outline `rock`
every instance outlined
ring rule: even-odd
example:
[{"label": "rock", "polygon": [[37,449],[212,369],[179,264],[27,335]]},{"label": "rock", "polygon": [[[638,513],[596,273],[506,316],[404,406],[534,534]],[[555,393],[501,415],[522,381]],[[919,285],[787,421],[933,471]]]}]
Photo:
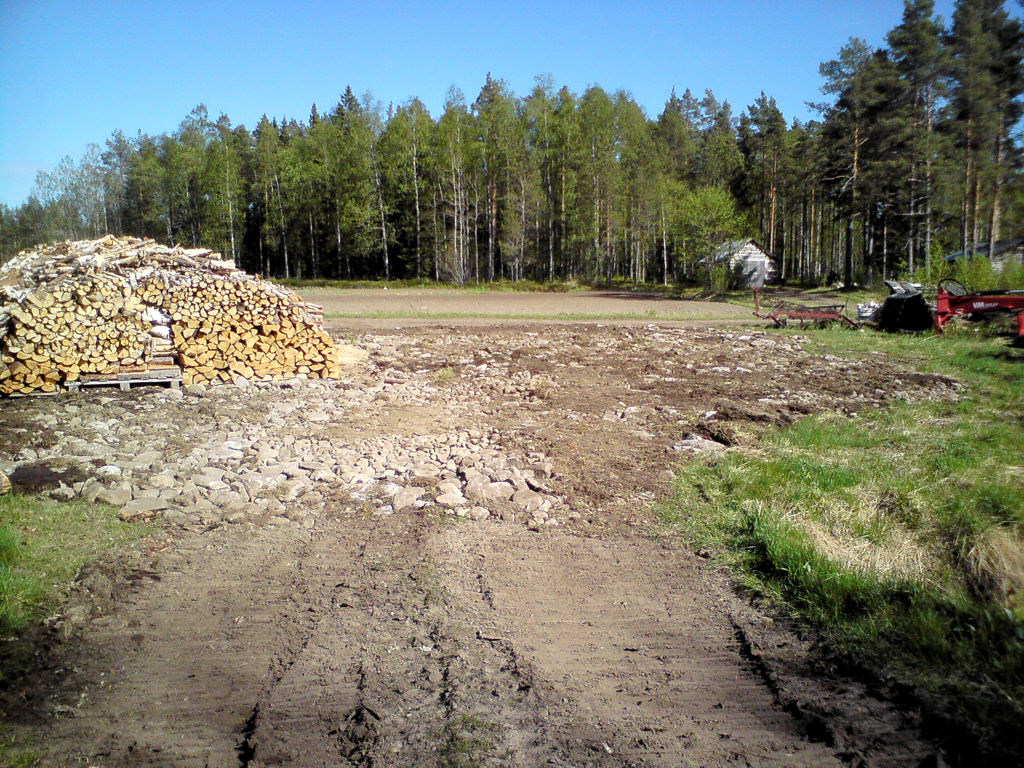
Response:
[{"label": "rock", "polygon": [[68,609],[64,616],[64,621],[67,626],[73,629],[81,628],[87,623],[90,617],[90,611],[88,607],[83,605],[74,605]]},{"label": "rock", "polygon": [[490,511],[483,507],[478,506],[471,508],[468,512],[468,516],[475,521],[482,521],[487,519],[490,515]]},{"label": "rock", "polygon": [[315,482],[319,482],[331,484],[337,482],[337,475],[329,469],[323,468],[324,469],[319,469],[313,472],[312,478]]},{"label": "rock", "polygon": [[529,491],[530,489],[528,482],[522,472],[516,469],[508,473],[508,477],[506,479],[515,487],[516,491]]},{"label": "rock", "polygon": [[553,464],[549,461],[542,461],[532,465],[532,470],[536,477],[542,479],[550,478],[553,474]]},{"label": "rock", "polygon": [[481,501],[496,500],[509,500],[517,490],[508,482],[492,482],[484,475],[474,475],[467,481],[464,493],[468,499]]},{"label": "rock", "polygon": [[163,490],[170,489],[176,487],[177,483],[173,476],[166,474],[159,474],[151,476],[145,483],[145,486],[149,488]]},{"label": "rock", "polygon": [[132,500],[132,495],[130,486],[126,488],[123,484],[109,489],[105,488],[101,489],[95,496],[95,501],[117,507],[122,507]]},{"label": "rock", "polygon": [[237,511],[244,511],[247,506],[246,502],[239,493],[229,490],[224,490],[213,495],[210,499],[211,503],[220,508],[223,515],[227,515]]},{"label": "rock", "polygon": [[307,507],[319,507],[324,502],[324,495],[318,491],[312,490],[307,492],[300,498],[300,502]]},{"label": "rock", "polygon": [[183,525],[189,522],[189,516],[181,510],[172,508],[163,513],[163,520],[167,523],[173,525]]},{"label": "rock", "polygon": [[219,479],[206,475],[198,475],[193,478],[192,482],[197,486],[205,489],[211,492],[220,492],[230,490],[229,484]]},{"label": "rock", "polygon": [[438,493],[443,495],[446,494],[455,493],[461,495],[462,484],[455,480],[445,480],[438,483],[437,488]]},{"label": "rock", "polygon": [[440,506],[453,509],[466,506],[469,502],[461,493],[455,492],[449,492],[437,496],[435,502]]},{"label": "rock", "polygon": [[309,512],[304,507],[297,505],[293,505],[285,509],[283,516],[294,522],[301,522],[305,520],[309,517]]},{"label": "rock", "polygon": [[163,455],[160,451],[150,450],[141,453],[134,457],[129,463],[132,468],[143,470],[148,469],[157,462],[162,460]]},{"label": "rock", "polygon": [[128,502],[122,508],[118,515],[119,518],[124,521],[137,521],[149,519],[155,517],[157,512],[168,509],[170,505],[163,499],[151,497],[141,497]]},{"label": "rock", "polygon": [[512,503],[527,513],[532,515],[540,511],[544,504],[544,500],[542,496],[530,490],[517,490],[512,497]]},{"label": "rock", "polygon": [[403,486],[393,482],[388,482],[381,485],[381,492],[388,497],[394,497],[397,493],[403,489]]},{"label": "rock", "polygon": [[404,488],[394,495],[392,502],[393,509],[398,513],[406,508],[414,506],[416,501],[425,493],[425,489],[416,487],[409,487]]},{"label": "rock", "polygon": [[192,396],[198,397],[202,397],[206,395],[208,391],[205,385],[197,383],[189,384],[184,388],[186,393]]},{"label": "rock", "polygon": [[230,448],[226,445],[222,445],[212,449],[208,455],[211,460],[239,460],[243,458],[243,451]]},{"label": "rock", "polygon": [[96,477],[89,477],[83,484],[80,494],[84,500],[90,503],[94,503],[99,493],[106,489],[104,486]]},{"label": "rock", "polygon": [[105,479],[112,479],[121,477],[123,473],[122,469],[116,465],[108,464],[97,469],[95,474],[99,477]]},{"label": "rock", "polygon": [[674,445],[673,450],[678,451],[695,453],[700,452],[705,452],[718,453],[723,451],[727,448],[720,443],[695,434],[688,435],[684,440]]},{"label": "rock", "polygon": [[224,480],[225,470],[210,466],[204,466],[202,470],[192,477],[193,482],[203,487],[207,487],[200,482],[200,478],[207,479],[214,481],[220,481]]},{"label": "rock", "polygon": [[439,477],[441,473],[440,467],[432,463],[422,463],[413,466],[410,474],[414,478],[418,478],[431,479]]},{"label": "rock", "polygon": [[63,502],[67,502],[71,500],[75,497],[74,489],[68,486],[62,484],[56,488],[52,489],[48,492],[49,497],[57,501]]}]

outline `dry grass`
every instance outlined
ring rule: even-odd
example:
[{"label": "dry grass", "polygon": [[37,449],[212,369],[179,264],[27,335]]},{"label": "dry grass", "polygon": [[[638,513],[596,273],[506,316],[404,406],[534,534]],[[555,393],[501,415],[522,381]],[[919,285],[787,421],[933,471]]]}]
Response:
[{"label": "dry grass", "polygon": [[808,331],[829,354],[886,354],[919,370],[957,375],[964,387],[958,401],[894,402],[884,410],[863,410],[856,419],[825,415],[808,417],[787,428],[765,434],[758,452],[729,452],[713,462],[688,464],[677,479],[677,497],[663,509],[665,521],[733,566],[742,582],[814,626],[839,648],[932,692],[968,723],[991,754],[1024,754],[1024,551],[1024,471],[1018,461],[1024,439],[1024,397],[1023,356],[997,339],[959,335],[911,337]]},{"label": "dry grass", "polygon": [[967,553],[961,564],[971,585],[982,595],[989,599],[1000,603],[1024,619],[1024,542],[1018,532],[1006,526],[996,526],[982,532]]},{"label": "dry grass", "polygon": [[920,533],[895,522],[887,522],[882,533],[868,536],[858,531],[877,523],[877,519],[869,519],[862,509],[833,510],[820,521],[807,518],[799,520],[822,555],[845,568],[881,579],[893,581],[911,579],[937,587],[936,574],[943,571],[943,559],[935,550],[934,541],[922,540]]}]

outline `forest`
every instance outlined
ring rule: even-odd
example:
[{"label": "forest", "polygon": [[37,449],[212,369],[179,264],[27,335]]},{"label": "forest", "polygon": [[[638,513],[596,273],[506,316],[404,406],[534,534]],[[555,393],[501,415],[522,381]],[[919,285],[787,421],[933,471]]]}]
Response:
[{"label": "forest", "polygon": [[872,283],[887,275],[937,273],[949,253],[989,248],[998,240],[1021,236],[1024,209],[1019,122],[1024,84],[1024,29],[1000,0],[959,0],[948,23],[935,14],[933,0],[906,0],[902,18],[879,50],[854,37],[821,67],[823,103],[813,105],[819,119],[789,122],[766,92],[739,113],[712,93],[672,92],[654,119],[625,91],[610,93],[595,85],[578,94],[542,75],[525,97],[489,74],[473,102],[452,87],[440,115],[433,116],[418,98],[386,106],[347,87],[337,104],[322,114],[314,104],[307,120],[262,118],[252,131],[198,105],[173,132],[157,136],[117,132],[76,161],[67,157],[51,172],[40,172],[28,201],[14,208],[0,205],[0,261],[33,244],[113,233],[152,237],[164,243],[215,248],[249,272],[296,279],[429,279],[459,284],[494,280],[682,282],[702,279],[710,252],[725,240],[752,237],[777,258],[784,281],[800,285]]}]

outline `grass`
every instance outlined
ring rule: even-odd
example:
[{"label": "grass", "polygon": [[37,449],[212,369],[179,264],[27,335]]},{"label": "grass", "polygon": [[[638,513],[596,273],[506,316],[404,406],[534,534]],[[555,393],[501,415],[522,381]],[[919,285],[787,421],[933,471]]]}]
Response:
[{"label": "grass", "polygon": [[11,494],[0,497],[0,635],[18,634],[37,622],[58,605],[61,594],[83,566],[117,549],[125,543],[149,532],[148,527],[121,522],[112,507],[80,501],[61,503],[37,496]]},{"label": "grass", "polygon": [[435,384],[441,386],[451,385],[459,376],[458,372],[451,366],[444,366],[435,371],[433,376]]},{"label": "grass", "polygon": [[0,768],[30,768],[39,764],[41,756],[38,750],[20,744],[17,738],[4,729],[0,729]]},{"label": "grass", "polygon": [[451,768],[479,768],[489,763],[496,750],[493,737],[498,727],[480,716],[469,714],[463,714],[446,722],[444,729],[441,753],[443,764]]},{"label": "grass", "polygon": [[879,355],[917,370],[956,377],[965,387],[957,401],[895,402],[881,410],[860,412],[855,419],[829,413],[806,418],[790,427],[767,432],[757,452],[730,453],[710,463],[692,463],[677,477],[677,495],[661,509],[664,522],[699,546],[712,549],[749,588],[815,628],[836,648],[915,683],[973,725],[988,749],[1022,749],[1024,741],[1019,724],[1024,721],[1024,470],[1024,353],[1011,350],[1002,339],[968,334],[893,336],[833,330],[804,331],[819,352],[864,358]]}]

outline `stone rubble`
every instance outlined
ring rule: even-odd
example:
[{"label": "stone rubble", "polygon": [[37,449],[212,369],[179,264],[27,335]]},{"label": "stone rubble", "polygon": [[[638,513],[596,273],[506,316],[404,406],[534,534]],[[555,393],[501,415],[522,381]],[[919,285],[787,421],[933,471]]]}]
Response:
[{"label": "stone rubble", "polygon": [[[263,524],[314,526],[319,516],[354,511],[380,516],[421,510],[473,520],[515,520],[536,528],[561,524],[590,512],[531,437],[539,425],[554,425],[578,435],[613,430],[671,461],[718,453],[736,443],[728,421],[787,420],[826,409],[848,414],[895,399],[958,396],[955,381],[909,374],[895,377],[870,362],[804,353],[802,336],[651,327],[602,331],[600,344],[570,326],[501,336],[500,345],[470,331],[447,329],[404,334],[361,333],[355,343],[369,355],[364,367],[339,381],[302,378],[219,386],[192,384],[179,391],[146,386],[129,392],[106,390],[0,402],[0,470],[18,486],[20,473],[57,473],[46,486],[54,499],[84,498],[117,506],[126,520],[161,518],[176,525]],[[584,367],[591,387],[583,398],[576,397],[573,384]],[[503,433],[488,425],[491,420],[508,425]],[[624,379],[623,360],[636,367]],[[609,390],[595,388],[606,380],[617,384]]]},{"label": "stone rubble", "polygon": [[311,528],[324,513],[360,509],[380,516],[436,506],[438,513],[481,521],[492,517],[523,522],[532,527],[556,525],[576,514],[544,484],[554,474],[552,464],[545,454],[507,455],[495,434],[476,427],[401,437],[397,435],[350,439],[329,434],[375,403],[428,404],[440,394],[430,377],[385,374],[381,382],[367,386],[307,379],[249,383],[246,387],[192,385],[181,391],[151,387],[123,394],[89,392],[49,400],[32,419],[33,429],[19,428],[53,438],[8,454],[0,446],[0,470],[18,475],[19,466],[40,464],[77,479],[60,482],[46,492],[61,502],[76,498],[118,506],[122,520],[140,521],[161,518],[172,524],[208,526],[222,524],[293,524]]}]

